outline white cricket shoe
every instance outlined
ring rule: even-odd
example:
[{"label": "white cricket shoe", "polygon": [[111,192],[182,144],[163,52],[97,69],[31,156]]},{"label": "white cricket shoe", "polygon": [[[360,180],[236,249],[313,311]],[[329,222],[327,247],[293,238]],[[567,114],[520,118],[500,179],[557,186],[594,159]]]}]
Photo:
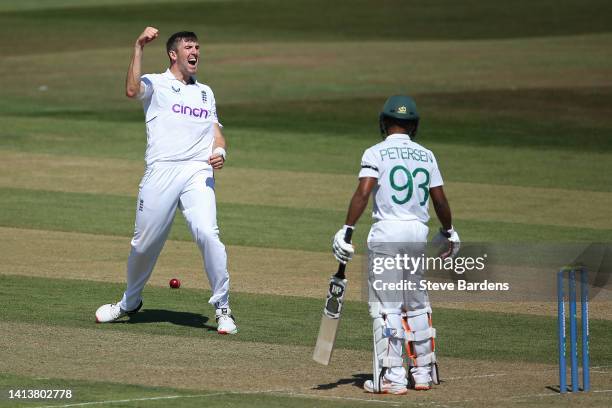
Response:
[{"label": "white cricket shoe", "polygon": [[230,308],[220,308],[216,310],[216,320],[218,325],[217,332],[220,334],[234,334],[238,333],[238,329],[235,323],[235,321]]},{"label": "white cricket shoe", "polygon": [[119,302],[114,304],[107,304],[100,306],[97,310],[95,314],[96,319],[96,323],[106,323],[115,321],[119,319],[124,316],[134,314],[140,310],[143,304],[141,300],[139,305],[134,310],[128,311],[124,310],[119,306]]},{"label": "white cricket shoe", "polygon": [[413,367],[409,368],[408,380],[409,386],[415,390],[420,391],[426,391],[431,389],[433,385],[432,377],[431,374],[435,374],[437,379],[438,368],[436,363],[433,368],[436,372],[431,371],[428,367]]},{"label": "white cricket shoe", "polygon": [[426,391],[431,389],[431,384],[429,383],[417,383],[414,385],[414,389],[418,391]]},{"label": "white cricket shoe", "polygon": [[[406,386],[401,384],[393,383],[384,378],[383,377],[382,384],[382,389],[379,393],[388,394],[399,395],[403,395],[407,394],[408,390]],[[371,393],[375,393],[373,382],[372,380],[367,380],[364,384],[364,390]]]}]

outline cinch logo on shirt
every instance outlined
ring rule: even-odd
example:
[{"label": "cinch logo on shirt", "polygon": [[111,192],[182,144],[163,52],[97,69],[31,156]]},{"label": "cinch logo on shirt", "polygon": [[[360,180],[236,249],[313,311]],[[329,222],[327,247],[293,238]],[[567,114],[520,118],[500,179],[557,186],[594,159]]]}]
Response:
[{"label": "cinch logo on shirt", "polygon": [[174,104],[172,107],[173,112],[195,117],[199,118],[203,117],[207,119],[210,113],[208,110],[200,108],[192,108],[188,106],[178,104]]}]

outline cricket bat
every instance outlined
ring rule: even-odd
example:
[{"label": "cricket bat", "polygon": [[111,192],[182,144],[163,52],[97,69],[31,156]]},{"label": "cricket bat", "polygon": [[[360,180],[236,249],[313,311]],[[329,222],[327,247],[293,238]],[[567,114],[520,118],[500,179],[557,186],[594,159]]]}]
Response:
[{"label": "cricket bat", "polygon": [[[340,320],[344,299],[347,282],[345,275],[346,264],[340,263],[336,274],[331,277],[329,284],[327,296],[318,336],[313,355],[313,360],[321,364],[326,365],[330,362],[335,342]],[[353,229],[347,228],[344,239],[346,243],[350,243]]]}]

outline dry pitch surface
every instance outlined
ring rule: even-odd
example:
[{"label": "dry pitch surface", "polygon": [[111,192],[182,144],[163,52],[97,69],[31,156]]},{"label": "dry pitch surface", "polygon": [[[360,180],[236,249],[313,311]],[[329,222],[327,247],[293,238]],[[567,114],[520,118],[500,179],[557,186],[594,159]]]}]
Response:
[{"label": "dry pitch surface", "polygon": [[[552,390],[558,379],[556,367],[551,365],[520,363],[497,363],[446,358],[441,363],[443,383],[429,392],[412,392],[406,397],[381,396],[364,393],[359,386],[369,377],[370,353],[344,350],[336,350],[332,366],[326,367],[318,365],[311,360],[312,348],[254,343],[231,343],[232,347],[222,337],[217,340],[132,334],[102,333],[94,327],[90,329],[67,329],[15,323],[1,323],[0,328],[12,336],[4,336],[0,342],[8,357],[0,363],[2,370],[35,377],[55,377],[133,383],[150,386],[162,386],[187,389],[214,389],[227,392],[248,393],[267,393],[330,399],[365,401],[378,401],[382,404],[404,405],[469,407],[504,406],[563,406],[563,402],[580,402],[581,406],[602,406],[603,401],[609,400],[612,367],[592,367],[592,394],[571,396],[565,400]],[[47,351],[40,365],[28,364],[30,356],[39,354],[42,336]],[[172,353],[167,353],[168,344],[172,344]],[[67,346],[72,350],[69,356],[65,355]]]}]

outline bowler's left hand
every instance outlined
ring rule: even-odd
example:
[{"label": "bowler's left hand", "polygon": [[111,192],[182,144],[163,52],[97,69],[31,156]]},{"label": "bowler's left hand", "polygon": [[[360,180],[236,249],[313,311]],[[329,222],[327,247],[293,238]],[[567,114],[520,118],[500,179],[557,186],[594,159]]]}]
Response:
[{"label": "bowler's left hand", "polygon": [[211,166],[216,170],[223,168],[225,160],[222,155],[218,154],[214,154],[210,156],[208,161]]}]

